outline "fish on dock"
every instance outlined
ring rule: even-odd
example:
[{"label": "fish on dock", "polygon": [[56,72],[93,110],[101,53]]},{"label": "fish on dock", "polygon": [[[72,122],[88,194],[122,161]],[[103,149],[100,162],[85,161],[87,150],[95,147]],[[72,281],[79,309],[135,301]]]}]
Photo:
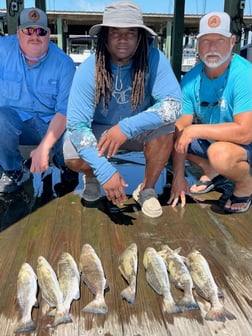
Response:
[{"label": "fish on dock", "polygon": [[126,287],[123,291],[121,291],[120,295],[130,303],[134,303],[135,302],[136,292],[137,274],[138,266],[138,252],[136,243],[132,243],[120,254],[119,259],[119,265],[118,267],[122,275],[129,285],[130,286]]},{"label": "fish on dock", "polygon": [[217,286],[212,274],[208,263],[204,256],[197,250],[194,250],[187,255],[186,263],[188,267],[194,283],[195,288],[198,294],[211,303],[211,307],[204,318],[207,320],[224,322],[226,319],[231,320],[236,319],[236,317],[224,307],[223,303],[220,301],[219,294],[220,291]]},{"label": "fish on dock", "polygon": [[36,323],[32,319],[32,311],[33,307],[38,307],[37,295],[38,289],[37,281],[37,277],[31,265],[26,262],[22,264],[18,274],[17,281],[17,299],[20,307],[21,313],[21,319],[18,328],[14,331],[17,333],[30,332],[36,330]]},{"label": "fish on dock", "polygon": [[84,244],[81,251],[79,263],[79,267],[81,274],[81,278],[83,282],[84,282],[95,297],[95,298],[82,309],[83,312],[87,312],[97,314],[104,314],[108,312],[108,307],[105,301],[104,292],[108,287],[107,280],[106,280],[103,268],[101,261],[92,246],[88,244]]},{"label": "fish on dock", "polygon": [[170,289],[170,284],[167,271],[166,265],[164,259],[158,253],[155,249],[151,247],[147,247],[144,253],[143,262],[146,273],[146,279],[149,284],[154,290],[158,294],[163,296],[164,309],[168,314],[179,313],[182,311],[176,304],[172,296]]},{"label": "fish on dock", "polygon": [[183,310],[198,310],[199,307],[194,298],[192,288],[193,290],[193,281],[188,268],[185,263],[186,258],[179,254],[181,249],[180,248],[173,250],[167,245],[162,245],[162,250],[158,252],[164,259],[166,261],[167,269],[169,273],[169,277],[171,281],[176,287],[184,292],[184,295],[181,300],[176,303]]},{"label": "fish on dock", "polygon": [[59,284],[56,274],[52,267],[49,263],[43,256],[39,256],[37,260],[37,271],[38,283],[42,293],[42,297],[49,305],[51,307],[56,309],[54,321],[52,325],[48,325],[51,327],[55,327],[60,324],[73,322],[67,309],[64,304],[64,298],[61,290]]},{"label": "fish on dock", "polygon": [[78,269],[77,265],[74,259],[70,253],[64,252],[61,256],[58,262],[57,267],[57,274],[59,285],[63,295],[63,300],[65,307],[68,312],[70,311],[70,307],[73,300],[78,300],[80,297],[80,273]]}]

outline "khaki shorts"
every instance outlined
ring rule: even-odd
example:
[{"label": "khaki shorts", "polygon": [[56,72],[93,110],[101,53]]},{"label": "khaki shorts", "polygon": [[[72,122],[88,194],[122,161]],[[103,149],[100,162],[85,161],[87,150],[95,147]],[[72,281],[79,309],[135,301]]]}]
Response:
[{"label": "khaki shorts", "polygon": [[[175,122],[174,124],[164,125],[156,129],[150,130],[143,132],[132,139],[127,140],[120,148],[120,150],[133,151],[139,152],[143,151],[144,145],[153,139],[160,136],[171,133],[174,133],[175,129]],[[65,139],[63,148],[64,158],[65,160],[70,159],[75,159],[79,157],[75,148],[72,144],[69,137],[66,132]],[[93,132],[98,142],[103,133],[107,131],[110,127],[107,125],[99,125],[95,124],[97,125],[93,125]]]}]

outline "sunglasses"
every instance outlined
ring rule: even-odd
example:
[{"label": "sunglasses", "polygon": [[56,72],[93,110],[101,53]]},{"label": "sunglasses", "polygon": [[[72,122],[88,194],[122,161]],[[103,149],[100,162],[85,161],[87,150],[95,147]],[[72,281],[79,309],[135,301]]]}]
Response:
[{"label": "sunglasses", "polygon": [[36,35],[39,36],[46,36],[48,32],[48,31],[44,29],[39,27],[38,28],[30,27],[26,27],[28,28],[24,28],[20,30],[24,33],[23,34],[31,36],[36,32]]},{"label": "sunglasses", "polygon": [[203,101],[204,102],[200,102],[200,106],[203,107],[204,107],[206,108],[211,107],[209,108],[214,107],[216,106],[220,103],[217,101],[213,103],[211,103]]}]

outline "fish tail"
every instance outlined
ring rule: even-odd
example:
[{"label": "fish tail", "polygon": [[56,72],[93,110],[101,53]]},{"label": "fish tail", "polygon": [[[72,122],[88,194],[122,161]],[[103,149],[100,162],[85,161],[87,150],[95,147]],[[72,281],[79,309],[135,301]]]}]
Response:
[{"label": "fish tail", "polygon": [[92,313],[97,314],[104,314],[108,312],[108,308],[105,302],[105,301],[104,297],[100,298],[96,298],[84,307],[82,310],[84,312]]},{"label": "fish tail", "polygon": [[182,311],[189,310],[199,310],[199,306],[198,305],[193,297],[194,296],[190,296],[184,295],[182,299],[176,303],[182,309]]},{"label": "fish tail", "polygon": [[208,312],[205,317],[206,320],[216,321],[223,322],[227,319],[230,320],[236,319],[235,315],[234,315],[230,312],[223,306],[219,307],[221,308],[216,308],[212,307]]},{"label": "fish tail", "polygon": [[61,311],[60,312],[56,311],[55,315],[55,319],[52,325],[52,327],[55,327],[59,325],[60,324],[64,324],[73,322],[72,319],[68,313],[65,313]]},{"label": "fish tail", "polygon": [[132,288],[132,286],[129,286],[126,288],[122,291],[121,291],[120,295],[130,303],[134,303],[135,301],[135,288]]},{"label": "fish tail", "polygon": [[165,311],[166,312],[169,314],[180,313],[182,312],[180,307],[176,305],[176,304],[173,300],[173,302],[166,299],[163,300]]},{"label": "fish tail", "polygon": [[34,321],[32,320],[29,321],[25,323],[21,323],[15,331],[15,333],[19,333],[30,332],[36,330],[36,325]]}]

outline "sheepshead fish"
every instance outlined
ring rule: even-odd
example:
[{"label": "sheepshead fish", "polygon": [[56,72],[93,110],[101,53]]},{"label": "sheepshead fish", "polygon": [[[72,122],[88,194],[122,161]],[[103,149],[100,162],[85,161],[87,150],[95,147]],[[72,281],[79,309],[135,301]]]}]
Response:
[{"label": "sheepshead fish", "polygon": [[129,303],[135,303],[136,287],[137,274],[138,260],[138,256],[137,245],[134,243],[132,243],[123,251],[119,257],[119,266],[118,266],[121,273],[127,282],[128,282],[129,286],[127,287],[120,293],[122,297],[126,299]]},{"label": "sheepshead fish", "polygon": [[158,294],[163,296],[164,311],[169,314],[176,313],[180,313],[181,309],[177,306],[174,300],[170,291],[170,285],[166,265],[164,260],[158,253],[155,249],[151,247],[147,247],[144,253],[143,262],[146,273],[146,279],[149,284]]},{"label": "sheepshead fish", "polygon": [[37,282],[37,277],[32,267],[27,263],[23,263],[19,271],[17,279],[17,298],[21,311],[21,318],[20,323],[18,327],[15,332],[17,333],[28,332],[34,331],[36,329],[36,325],[32,318],[31,314],[33,307],[38,307],[37,296],[38,287]]},{"label": "sheepshead fish", "polygon": [[197,250],[193,250],[192,252],[188,254],[186,262],[193,280],[197,293],[205,299],[211,303],[211,307],[205,317],[206,320],[219,321],[223,322],[227,319],[232,320],[237,318],[223,306],[219,298],[219,290],[216,284],[207,261],[201,253]]},{"label": "sheepshead fish", "polygon": [[47,260],[43,256],[39,256],[37,260],[37,271],[38,283],[42,293],[42,297],[51,307],[55,307],[56,309],[54,323],[50,326],[54,327],[60,324],[64,323],[68,323],[73,322],[64,304],[64,300],[63,295],[60,289],[58,280],[56,275],[53,269]]},{"label": "sheepshead fish", "polygon": [[162,245],[162,251],[158,252],[166,261],[167,268],[171,282],[178,288],[184,291],[184,295],[182,299],[176,303],[183,310],[195,310],[200,309],[194,298],[192,293],[193,283],[190,273],[185,263],[185,257],[179,255],[181,248],[175,249],[177,250],[173,250],[167,245]]},{"label": "sheepshead fish", "polygon": [[57,267],[57,274],[60,288],[62,292],[63,296],[63,300],[65,307],[68,312],[70,311],[70,307],[73,300],[78,300],[80,297],[80,274],[75,261],[73,257],[69,253],[65,252],[61,256],[58,262]]},{"label": "sheepshead fish", "polygon": [[100,260],[95,251],[89,244],[84,244],[81,251],[80,259],[79,264],[79,268],[81,272],[81,278],[95,297],[92,301],[83,308],[82,311],[87,312],[98,314],[104,314],[108,312],[108,308],[106,302],[105,303],[104,290],[108,287],[101,261]]}]

